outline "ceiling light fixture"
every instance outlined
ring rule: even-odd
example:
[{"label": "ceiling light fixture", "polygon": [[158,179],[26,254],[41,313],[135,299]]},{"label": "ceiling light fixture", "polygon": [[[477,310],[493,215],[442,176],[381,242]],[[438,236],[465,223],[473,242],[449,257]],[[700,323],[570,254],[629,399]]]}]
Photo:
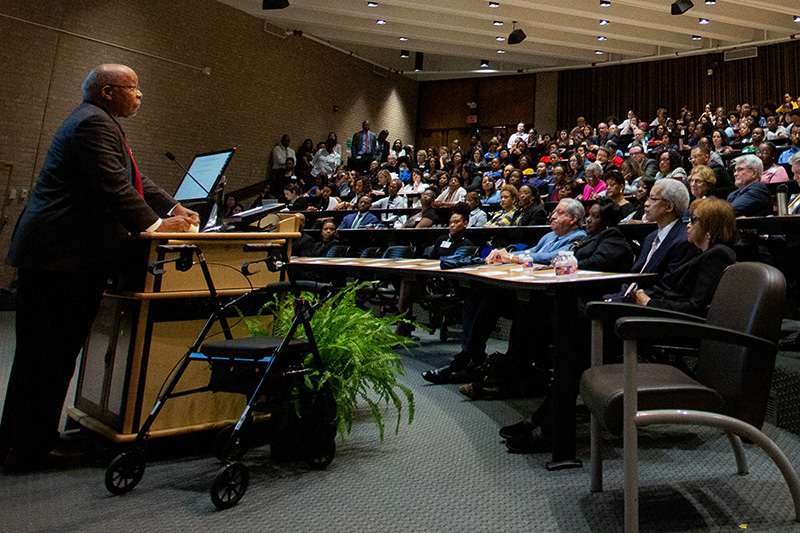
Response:
[{"label": "ceiling light fixture", "polygon": [[671,4],[671,15],[680,15],[686,12],[694,6],[693,2],[690,0],[677,0]]},{"label": "ceiling light fixture", "polygon": [[500,41],[501,42],[506,40],[506,38],[501,36],[497,36],[496,39],[496,41]]},{"label": "ceiling light fixture", "polygon": [[286,8],[290,5],[288,0],[263,0],[262,5],[262,10],[273,10]]},{"label": "ceiling light fixture", "polygon": [[507,52],[503,49],[498,49],[497,52],[499,54],[504,54]]},{"label": "ceiling light fixture", "polygon": [[522,29],[516,29],[515,27],[516,21],[512,21],[512,25],[513,31],[509,35],[507,39],[508,43],[512,45],[520,43],[526,39],[526,35]]},{"label": "ceiling light fixture", "polygon": [[501,21],[495,20],[493,23],[494,26],[503,26],[503,21]]},{"label": "ceiling light fixture", "polygon": [[794,22],[796,23],[800,23],[800,16],[795,16],[794,18]]},{"label": "ceiling light fixture", "polygon": [[489,3],[489,7],[491,8],[495,8],[499,7],[499,2],[490,1]]},{"label": "ceiling light fixture", "polygon": [[380,25],[385,25],[386,23],[386,21],[382,19],[378,19],[380,20],[377,20],[377,24]]},{"label": "ceiling light fixture", "polygon": [[698,41],[702,39],[702,37],[698,35],[692,35],[692,40]]},{"label": "ceiling light fixture", "polygon": [[605,36],[598,36],[597,39],[599,41],[606,41],[607,39],[607,37]]},{"label": "ceiling light fixture", "polygon": [[488,60],[482,59],[480,65],[483,68],[488,68],[489,65]]},{"label": "ceiling light fixture", "polygon": [[600,6],[603,7],[609,7],[611,6],[611,2],[608,0],[600,0]]},{"label": "ceiling light fixture", "polygon": [[415,57],[415,72],[418,72],[423,70],[424,53],[422,52],[416,52]]},{"label": "ceiling light fixture", "polygon": [[403,58],[409,58],[410,54],[411,53],[407,50],[401,50],[400,57]]},{"label": "ceiling light fixture", "polygon": [[710,23],[709,19],[704,18],[700,18],[699,20],[699,24],[705,25]]},{"label": "ceiling light fixture", "polygon": [[370,1],[371,2],[367,2],[367,6],[370,7],[377,7],[379,3]]},{"label": "ceiling light fixture", "polygon": [[602,19],[604,20],[600,20],[600,25],[604,25],[604,26],[609,24],[609,22],[610,21]]},{"label": "ceiling light fixture", "polygon": [[402,36],[400,37],[399,38],[400,41],[404,41],[404,42],[409,40],[408,37]]},{"label": "ceiling light fixture", "polygon": [[705,4],[708,5],[714,5],[716,4],[716,0],[705,0]]},{"label": "ceiling light fixture", "polygon": [[600,50],[595,50],[595,54],[598,55],[603,55],[604,52]]}]

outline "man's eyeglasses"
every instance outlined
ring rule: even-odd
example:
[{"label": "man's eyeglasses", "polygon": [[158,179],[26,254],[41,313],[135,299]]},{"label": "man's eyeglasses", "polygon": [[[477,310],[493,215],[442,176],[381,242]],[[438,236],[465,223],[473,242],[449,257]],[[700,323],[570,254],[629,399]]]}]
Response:
[{"label": "man's eyeglasses", "polygon": [[136,91],[137,92],[140,90],[138,85],[134,86],[124,85],[120,85],[110,84],[111,87],[114,87],[128,89],[132,89]]}]

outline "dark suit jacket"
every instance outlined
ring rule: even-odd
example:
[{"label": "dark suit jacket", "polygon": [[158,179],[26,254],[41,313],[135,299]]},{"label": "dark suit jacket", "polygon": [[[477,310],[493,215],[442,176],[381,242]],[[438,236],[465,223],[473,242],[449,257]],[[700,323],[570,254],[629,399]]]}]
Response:
[{"label": "dark suit jacket", "polygon": [[[374,215],[368,212],[363,219],[359,221],[359,228],[369,225],[374,225],[379,223],[379,219]],[[339,228],[340,229],[358,229],[351,227],[354,221],[357,213],[353,213],[345,216]]]},{"label": "dark suit jacket", "polygon": [[715,187],[719,189],[731,187],[733,186],[733,183],[729,176],[726,168],[715,161],[711,160],[707,166],[713,171],[715,175],[716,181]]},{"label": "dark suit jacket", "polygon": [[609,227],[597,234],[580,241],[573,250],[577,260],[579,269],[615,272],[629,272],[633,261],[634,255],[630,245],[618,227]]},{"label": "dark suit jacket", "polygon": [[[680,264],[691,258],[699,253],[699,249],[687,241],[686,225],[679,219],[668,233],[651,258],[643,272],[648,273],[656,273],[662,276],[667,272],[675,269]],[[639,257],[630,272],[640,272],[646,261],[654,240],[657,234],[657,230],[647,236],[642,245],[642,249]]]},{"label": "dark suit jacket", "polygon": [[[359,153],[363,147],[364,141],[364,132],[362,130],[355,133],[353,136],[351,144],[351,156],[356,159],[366,158],[363,155],[359,157]],[[368,133],[370,148],[370,153],[367,159],[375,159],[377,154],[378,149],[377,138],[376,134],[369,130]]]},{"label": "dark suit jacket", "polygon": [[733,207],[737,216],[764,216],[773,214],[773,209],[772,198],[769,190],[765,184],[759,181],[755,181],[747,185],[743,188],[732,192],[726,199]]},{"label": "dark suit jacket", "polygon": [[663,279],[653,287],[650,300],[648,306],[664,308],[705,317],[717,284],[725,269],[736,262],[736,256],[734,251],[726,245],[719,244],[712,246],[707,250],[665,275]]},{"label": "dark suit jacket", "polygon": [[30,199],[16,225],[7,258],[7,264],[17,267],[61,271],[110,272],[119,256],[120,246],[127,233],[138,234],[166,215],[176,203],[174,199],[143,175],[144,200],[133,186],[133,165],[118,123],[108,112],[90,103],[82,102],[61,125],[54,137]]}]

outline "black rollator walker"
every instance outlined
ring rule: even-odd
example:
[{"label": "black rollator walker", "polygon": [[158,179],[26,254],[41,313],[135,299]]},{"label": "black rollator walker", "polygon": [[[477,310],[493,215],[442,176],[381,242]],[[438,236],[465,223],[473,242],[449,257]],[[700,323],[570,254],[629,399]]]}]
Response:
[{"label": "black rollator walker", "polygon": [[[239,502],[248,488],[249,474],[247,467],[241,462],[247,447],[246,432],[252,424],[254,410],[265,412],[273,400],[289,401],[301,407],[291,434],[295,440],[287,446],[302,450],[302,456],[313,469],[324,469],[335,455],[336,407],[330,388],[326,383],[316,393],[304,385],[302,377],[316,370],[321,374],[324,369],[310,323],[311,318],[319,303],[313,305],[301,296],[301,291],[323,294],[328,286],[306,281],[296,281],[291,274],[284,248],[277,244],[247,244],[243,247],[246,252],[265,252],[267,258],[242,265],[244,275],[253,274],[248,268],[257,263],[266,263],[270,272],[284,272],[288,280],[252,290],[225,303],[217,293],[202,251],[192,244],[158,246],[159,254],[178,253],[178,258],[151,263],[148,270],[155,275],[164,275],[163,264],[174,262],[177,270],[186,272],[193,266],[196,255],[215,307],[194,343],[183,357],[128,450],[115,457],[106,471],[105,486],[113,494],[123,494],[132,490],[142,478],[145,468],[145,456],[149,430],[167,399],[206,391],[239,393],[247,395],[248,403],[234,427],[223,429],[217,439],[216,454],[223,464],[215,478],[210,491],[212,501],[218,509],[230,508]],[[294,297],[294,317],[285,337],[252,337],[233,339],[226,315],[234,315],[246,298],[254,298],[255,303],[289,291]],[[207,386],[178,392],[174,390],[191,362],[203,362],[211,365],[211,377]],[[216,322],[221,325],[226,341],[202,344]],[[307,339],[292,339],[300,326],[304,328]],[[309,353],[315,369],[303,368],[302,364]]]}]

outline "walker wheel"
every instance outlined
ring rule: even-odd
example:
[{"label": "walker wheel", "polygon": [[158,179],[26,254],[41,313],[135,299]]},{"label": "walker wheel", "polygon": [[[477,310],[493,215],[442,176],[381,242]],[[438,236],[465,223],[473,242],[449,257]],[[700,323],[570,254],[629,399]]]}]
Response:
[{"label": "walker wheel", "polygon": [[231,460],[241,460],[249,449],[249,444],[247,440],[245,427],[241,429],[235,442],[231,442],[231,436],[236,426],[232,425],[219,430],[215,438],[213,444],[213,450],[215,457],[222,461]]},{"label": "walker wheel", "polygon": [[317,470],[323,470],[331,463],[335,455],[335,437],[323,442],[310,447],[309,448],[309,455],[306,461],[310,468]]},{"label": "walker wheel", "polygon": [[214,504],[218,509],[222,510],[230,508],[236,505],[244,495],[248,487],[249,479],[249,473],[245,465],[241,463],[234,463],[224,466],[219,470],[215,478],[210,491],[211,499]]},{"label": "walker wheel", "polygon": [[139,482],[142,479],[145,468],[145,461],[141,454],[135,451],[130,451],[121,453],[116,457],[112,461],[106,471],[105,480],[105,485],[108,491],[115,495],[119,495],[124,494],[132,490]]}]

